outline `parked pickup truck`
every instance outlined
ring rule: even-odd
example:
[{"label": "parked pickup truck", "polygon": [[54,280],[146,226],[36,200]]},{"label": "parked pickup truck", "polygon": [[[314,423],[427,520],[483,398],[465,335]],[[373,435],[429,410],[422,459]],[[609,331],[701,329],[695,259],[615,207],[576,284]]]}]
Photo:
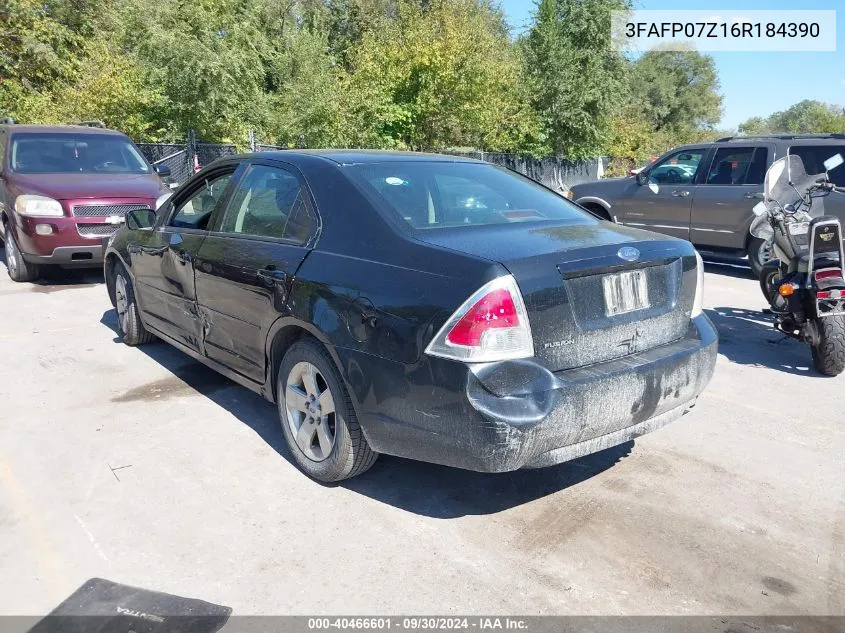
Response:
[{"label": "parked pickup truck", "polygon": [[[623,178],[613,178],[572,186],[569,197],[594,213],[621,224],[643,228],[690,240],[702,254],[731,261],[746,258],[756,276],[770,254],[764,241],[751,237],[748,230],[753,217],[752,208],[762,194],[765,173],[771,162],[788,154],[797,154],[802,158],[808,173],[822,173],[824,160],[837,153],[845,153],[845,134],[722,138],[715,142],[674,148],[635,175]],[[839,217],[845,223],[845,197],[825,199],[825,213]],[[830,179],[838,186],[845,186],[845,165],[830,172]]]}]

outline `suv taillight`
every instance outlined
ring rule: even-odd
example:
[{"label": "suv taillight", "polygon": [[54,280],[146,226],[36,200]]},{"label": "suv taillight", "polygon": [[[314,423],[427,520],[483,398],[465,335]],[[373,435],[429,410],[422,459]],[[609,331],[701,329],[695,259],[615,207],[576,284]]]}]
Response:
[{"label": "suv taillight", "polygon": [[433,356],[468,362],[490,362],[534,356],[533,340],[527,313],[519,288],[510,274],[487,283],[466,300],[444,325],[426,348],[426,353]]}]

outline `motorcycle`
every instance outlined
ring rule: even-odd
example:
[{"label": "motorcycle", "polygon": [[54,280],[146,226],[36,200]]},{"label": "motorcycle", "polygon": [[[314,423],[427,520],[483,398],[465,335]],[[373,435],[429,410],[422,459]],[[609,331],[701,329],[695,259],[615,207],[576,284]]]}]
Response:
[{"label": "motorcycle", "polygon": [[752,236],[768,241],[774,258],[763,266],[760,277],[760,286],[775,318],[775,330],[810,345],[815,369],[824,375],[835,376],[845,371],[845,253],[843,249],[841,224],[837,218],[824,215],[823,198],[833,193],[844,194],[845,190],[831,183],[827,174],[845,161],[840,153],[824,161],[825,173],[808,175],[800,156],[789,155],[774,162],[766,173],[763,200],[753,208],[755,216],[750,228]]}]

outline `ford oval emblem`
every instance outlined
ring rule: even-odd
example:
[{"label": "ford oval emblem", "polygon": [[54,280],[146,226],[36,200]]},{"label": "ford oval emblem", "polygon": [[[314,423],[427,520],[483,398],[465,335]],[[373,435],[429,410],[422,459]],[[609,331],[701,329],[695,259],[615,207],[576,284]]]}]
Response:
[{"label": "ford oval emblem", "polygon": [[638,260],[640,256],[640,251],[633,247],[623,247],[619,249],[617,255],[622,259],[631,262]]}]

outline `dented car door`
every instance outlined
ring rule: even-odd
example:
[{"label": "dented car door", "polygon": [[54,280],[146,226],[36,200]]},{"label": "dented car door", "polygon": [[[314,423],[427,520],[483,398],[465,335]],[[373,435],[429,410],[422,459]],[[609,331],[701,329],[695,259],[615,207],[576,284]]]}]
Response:
[{"label": "dented car door", "polygon": [[128,248],[138,296],[138,304],[145,322],[153,329],[198,352],[202,351],[202,324],[196,301],[194,270],[195,257],[208,233],[207,227],[215,209],[223,198],[236,170],[234,164],[209,173],[208,178],[193,185],[170,200],[159,209],[160,219],[151,231],[138,231],[138,240]]}]

